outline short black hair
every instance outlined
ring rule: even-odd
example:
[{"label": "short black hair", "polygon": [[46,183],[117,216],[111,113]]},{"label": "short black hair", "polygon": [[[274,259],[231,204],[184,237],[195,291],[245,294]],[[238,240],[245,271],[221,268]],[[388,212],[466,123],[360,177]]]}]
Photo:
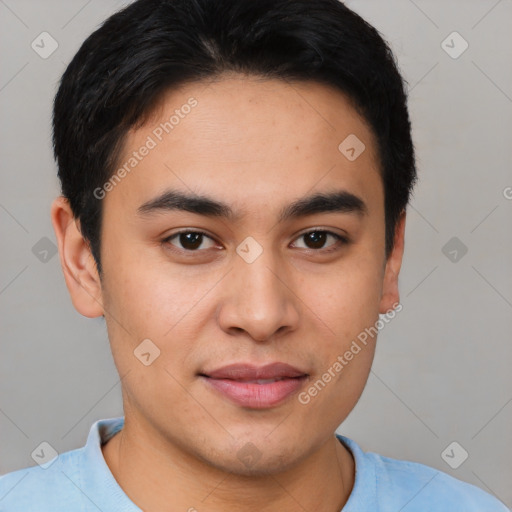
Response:
[{"label": "short black hair", "polygon": [[102,202],[93,192],[112,177],[128,129],[141,126],[167,91],[184,84],[214,79],[224,73],[234,72],[267,79],[312,81],[333,86],[347,97],[369,125],[376,138],[385,198],[386,259],[392,251],[397,220],[406,207],[417,176],[405,84],[391,49],[376,29],[338,0],[138,0],[111,16],[85,40],[63,74],[54,102],[53,117],[53,145],[63,196],[67,198],[75,218],[79,220],[81,232],[88,243],[101,277],[100,244]]}]

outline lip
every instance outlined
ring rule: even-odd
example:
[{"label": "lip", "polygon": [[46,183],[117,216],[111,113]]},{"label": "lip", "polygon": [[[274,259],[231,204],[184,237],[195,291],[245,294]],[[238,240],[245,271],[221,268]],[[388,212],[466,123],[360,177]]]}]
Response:
[{"label": "lip", "polygon": [[[261,409],[277,406],[300,389],[308,377],[307,373],[286,363],[276,362],[259,367],[249,364],[231,364],[215,370],[199,374],[206,384],[236,404],[245,407]],[[271,380],[271,382],[258,383],[257,380]]]}]

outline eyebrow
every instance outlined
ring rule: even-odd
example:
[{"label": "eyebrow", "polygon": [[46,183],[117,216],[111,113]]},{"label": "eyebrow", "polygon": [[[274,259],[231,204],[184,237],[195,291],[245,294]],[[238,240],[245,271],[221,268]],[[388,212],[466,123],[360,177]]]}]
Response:
[{"label": "eyebrow", "polygon": [[[185,211],[209,217],[224,218],[231,221],[235,221],[241,217],[241,213],[235,213],[231,207],[225,203],[203,195],[192,194],[170,189],[141,205],[137,210],[139,216],[146,217],[171,211]],[[280,211],[278,222],[305,217],[309,215],[332,212],[356,214],[362,216],[368,213],[367,205],[360,197],[346,190],[338,190],[338,191],[319,193],[309,196],[302,197],[287,205]]]}]

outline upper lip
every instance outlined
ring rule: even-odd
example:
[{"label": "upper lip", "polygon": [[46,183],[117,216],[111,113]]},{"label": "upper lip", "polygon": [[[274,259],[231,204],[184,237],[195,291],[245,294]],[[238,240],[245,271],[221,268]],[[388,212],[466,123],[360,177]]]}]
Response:
[{"label": "upper lip", "polygon": [[220,379],[243,380],[273,379],[282,378],[290,378],[306,376],[307,373],[295,367],[283,362],[276,362],[261,366],[257,366],[245,363],[237,363],[228,365],[211,371],[205,372],[201,374],[211,378]]}]

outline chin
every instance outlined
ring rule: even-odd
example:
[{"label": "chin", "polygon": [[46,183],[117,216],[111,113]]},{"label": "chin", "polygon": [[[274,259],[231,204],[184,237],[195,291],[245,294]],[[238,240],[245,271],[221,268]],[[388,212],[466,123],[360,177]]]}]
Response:
[{"label": "chin", "polygon": [[206,457],[202,457],[208,464],[220,470],[241,476],[254,477],[260,476],[264,477],[287,471],[298,465],[305,455],[298,451],[297,447],[282,445],[278,447],[267,444],[264,448],[258,448],[262,443],[255,439],[255,443],[250,441],[238,443],[236,447],[226,447],[225,451],[219,452],[215,450]]}]

